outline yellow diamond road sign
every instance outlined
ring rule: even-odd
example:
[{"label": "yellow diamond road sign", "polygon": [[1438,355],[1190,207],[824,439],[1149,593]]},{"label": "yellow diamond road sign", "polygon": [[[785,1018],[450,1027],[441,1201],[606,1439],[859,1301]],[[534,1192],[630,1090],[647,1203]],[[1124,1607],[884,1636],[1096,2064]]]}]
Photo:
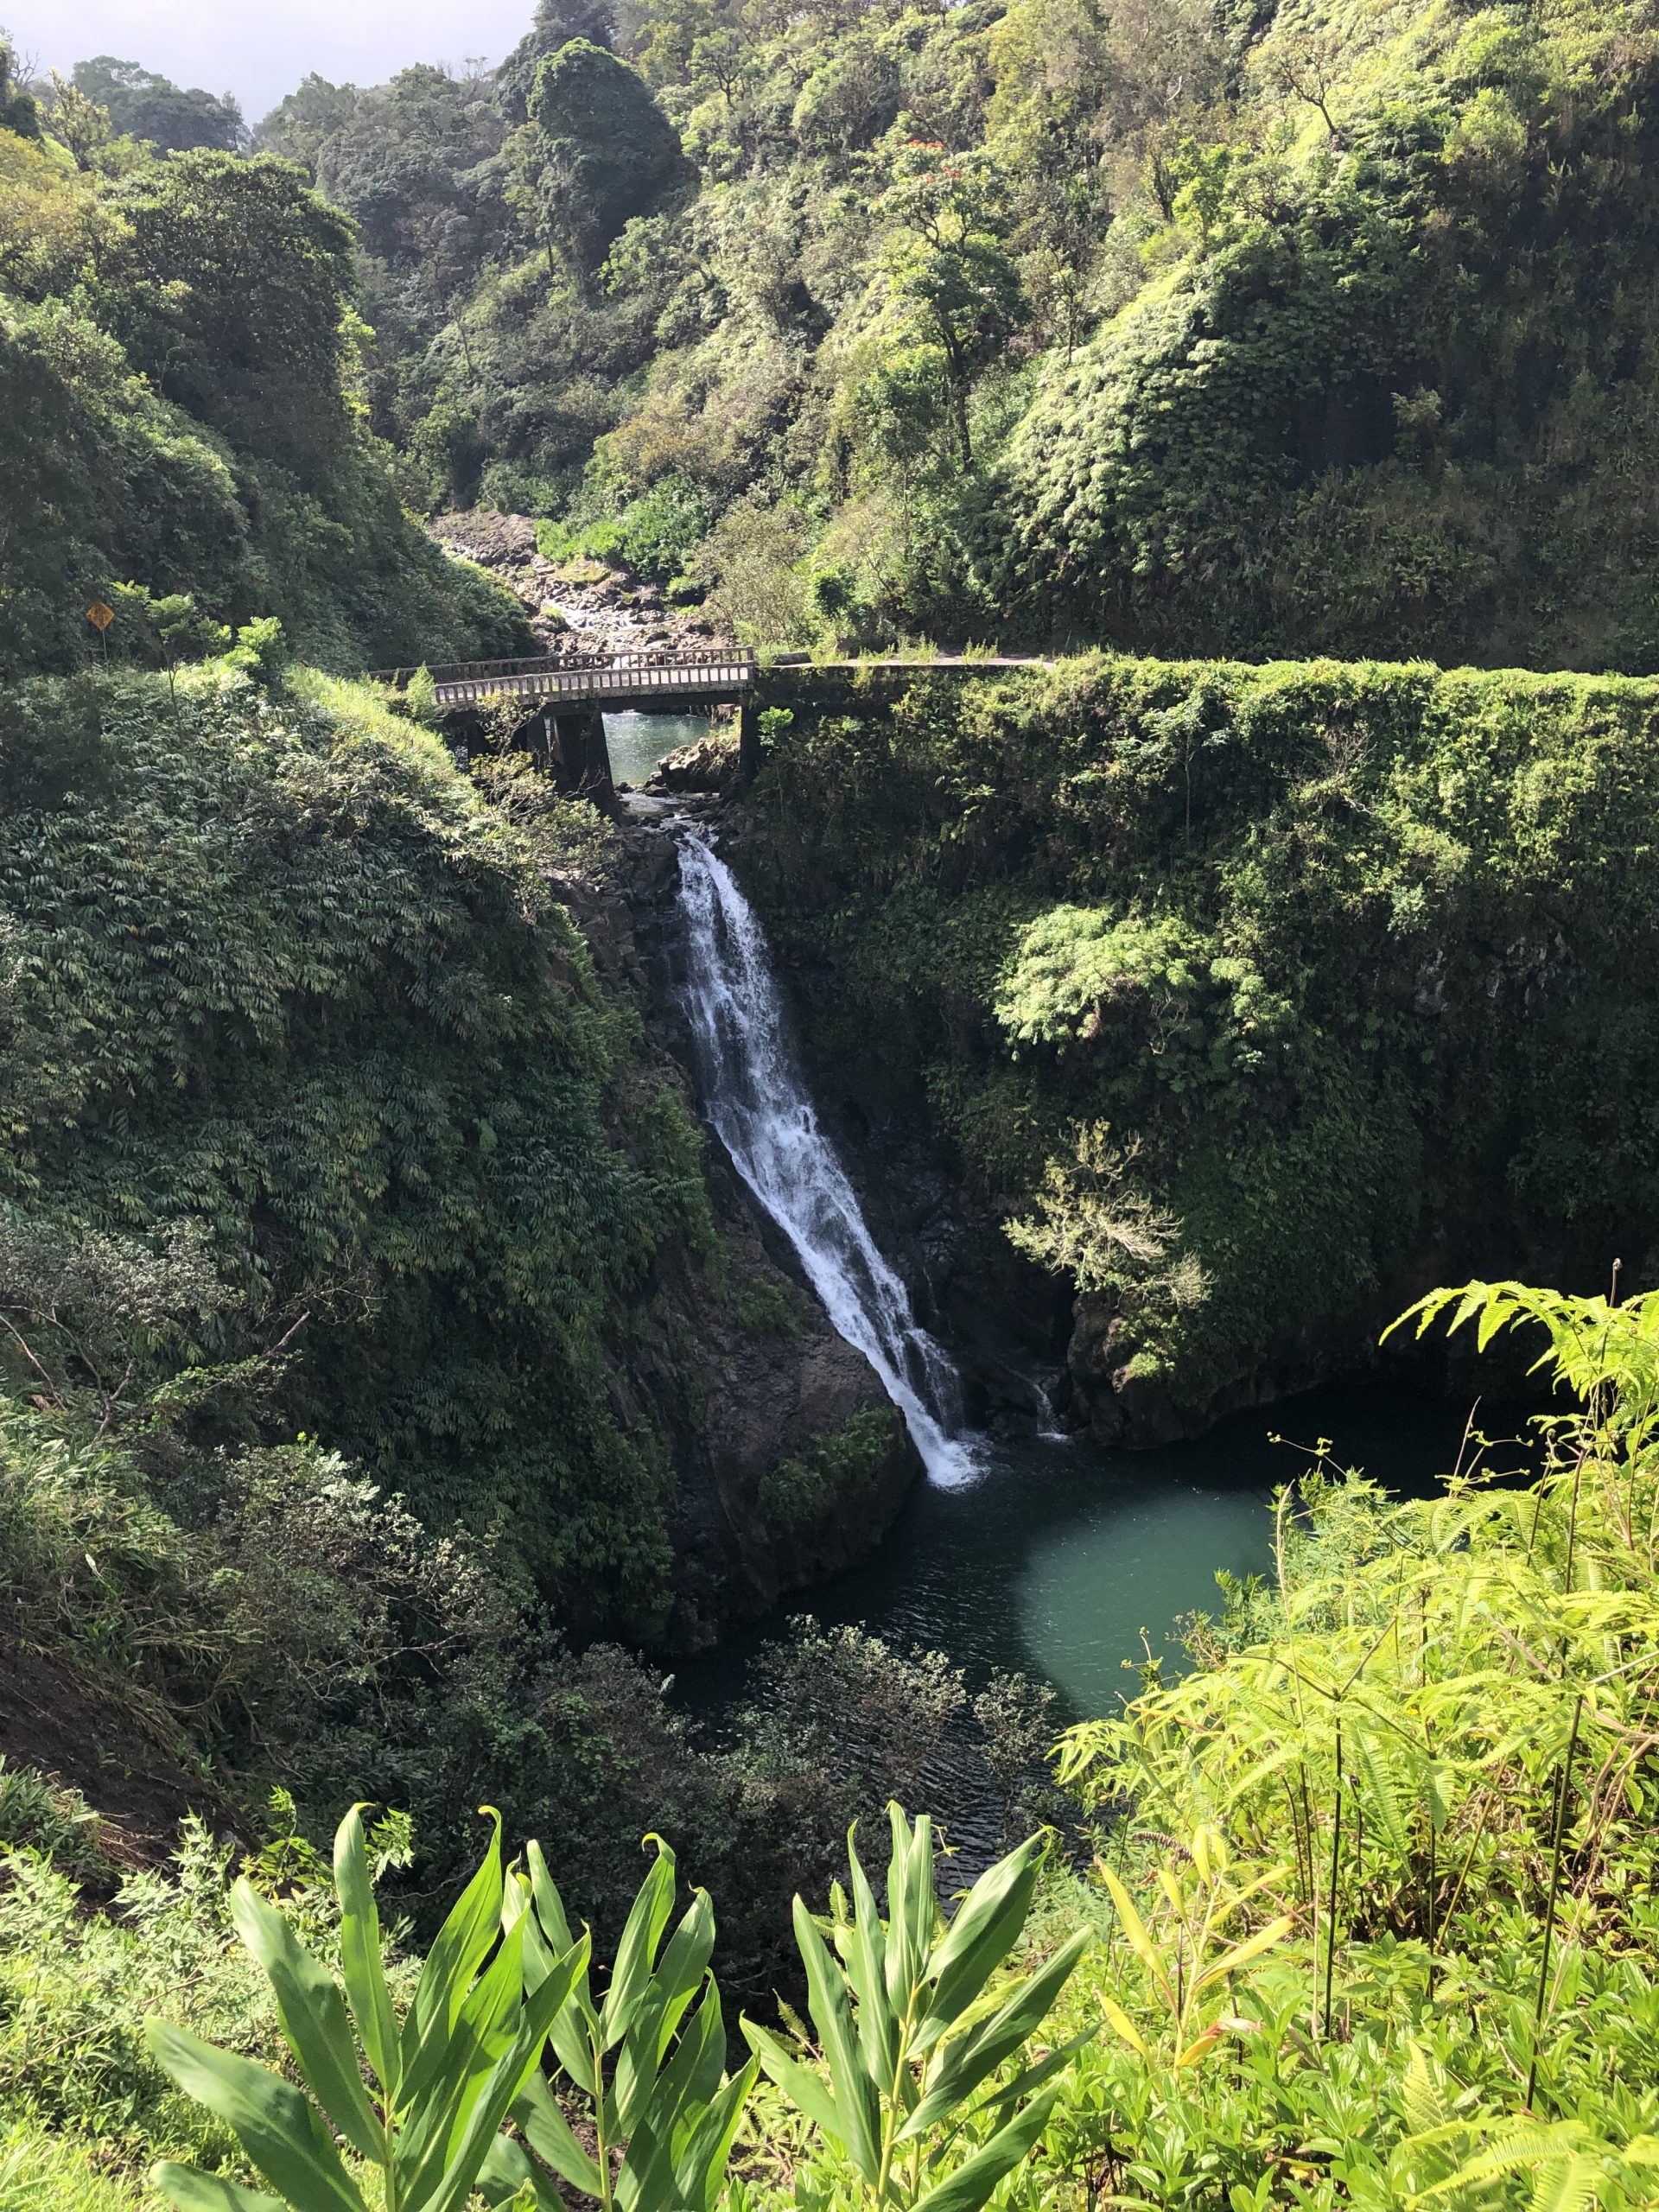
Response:
[{"label": "yellow diamond road sign", "polygon": [[105,632],[115,618],[113,609],[101,601],[96,601],[86,611],[86,619],[101,632]]}]

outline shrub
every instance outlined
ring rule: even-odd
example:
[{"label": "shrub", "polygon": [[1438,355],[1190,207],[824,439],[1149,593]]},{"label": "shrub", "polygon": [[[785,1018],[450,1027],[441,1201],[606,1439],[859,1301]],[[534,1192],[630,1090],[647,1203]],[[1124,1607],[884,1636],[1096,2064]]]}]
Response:
[{"label": "shrub", "polygon": [[[777,1462],[762,1478],[759,1497],[761,1515],[771,1527],[784,1529],[808,1527],[833,1515],[857,1512],[861,1503],[874,1494],[899,1442],[899,1418],[891,1408],[865,1408],[854,1414],[841,1431],[814,1437],[802,1452]],[[767,1319],[765,1325],[776,1328],[786,1316]]]}]

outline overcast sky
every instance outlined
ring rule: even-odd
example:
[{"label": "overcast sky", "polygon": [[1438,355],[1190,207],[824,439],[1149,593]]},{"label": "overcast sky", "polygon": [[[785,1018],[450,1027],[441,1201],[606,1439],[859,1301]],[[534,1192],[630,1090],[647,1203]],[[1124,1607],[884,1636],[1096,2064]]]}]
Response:
[{"label": "overcast sky", "polygon": [[133,60],[187,86],[234,93],[252,124],[310,71],[338,82],[374,84],[416,60],[460,62],[474,55],[496,63],[529,25],[535,0],[0,0],[0,23],[10,30],[21,54],[43,72],[103,53]]}]

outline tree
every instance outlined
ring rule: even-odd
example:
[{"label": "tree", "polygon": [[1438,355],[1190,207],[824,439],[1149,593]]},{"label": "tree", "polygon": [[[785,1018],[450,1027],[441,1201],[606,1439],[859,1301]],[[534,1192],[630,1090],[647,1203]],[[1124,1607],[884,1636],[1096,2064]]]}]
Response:
[{"label": "tree", "polygon": [[353,85],[335,85],[315,73],[311,73],[264,118],[254,137],[258,148],[304,167],[316,183],[322,149],[347,126],[364,96]]},{"label": "tree", "polygon": [[40,137],[40,124],[35,102],[25,86],[18,81],[15,52],[9,41],[0,35],[0,129],[21,137],[34,138]]},{"label": "tree", "polygon": [[94,170],[99,156],[115,134],[111,113],[71,80],[55,70],[52,73],[52,97],[47,118],[50,133],[68,150],[79,170],[85,174]]},{"label": "tree", "polygon": [[71,75],[75,87],[108,111],[118,130],[174,152],[207,147],[232,152],[245,144],[248,135],[238,103],[230,92],[217,97],[199,87],[186,89],[137,63],[105,54],[77,64]]},{"label": "tree", "polygon": [[686,171],[677,136],[638,73],[606,49],[585,39],[575,39],[539,65],[530,104],[532,121],[539,136],[540,192],[554,235],[579,274],[593,270],[630,218],[645,213]]},{"label": "tree", "polygon": [[459,73],[418,64],[398,73],[384,86],[346,97],[319,81],[302,106],[296,95],[265,126],[273,146],[311,143],[309,163],[320,190],[356,220],[364,246],[397,278],[392,295],[400,315],[418,308],[417,326],[430,333],[449,319],[500,238],[507,213],[499,156],[504,130],[488,78],[471,67]]},{"label": "tree", "polygon": [[1253,57],[1253,67],[1272,88],[1316,110],[1334,147],[1342,144],[1342,134],[1332,111],[1331,102],[1352,66],[1352,55],[1344,32],[1336,26],[1286,15],[1279,17]]},{"label": "tree", "polygon": [[971,467],[973,457],[968,403],[973,378],[1022,319],[1024,305],[1017,270],[1003,243],[1007,219],[1003,191],[986,156],[950,154],[938,142],[912,139],[899,147],[892,182],[880,204],[898,223],[884,257],[893,297],[911,307],[942,358],[960,462]]},{"label": "tree", "polygon": [[124,583],[112,586],[111,594],[118,618],[123,618],[123,648],[143,664],[161,667],[167,675],[170,696],[176,715],[176,673],[179,664],[226,652],[231,642],[231,630],[202,612],[188,592],[159,596],[140,584]]},{"label": "tree", "polygon": [[246,160],[206,149],[184,154],[140,175],[126,194],[135,275],[154,288],[155,322],[137,341],[167,396],[244,443],[264,443],[308,478],[324,464],[346,423],[340,392],[340,325],[353,284],[353,233],[346,220],[309,190],[297,170],[268,155]]},{"label": "tree", "polygon": [[529,118],[539,66],[573,41],[583,41],[609,50],[614,44],[616,28],[612,0],[539,0],[532,26],[500,65],[495,74],[495,94],[499,109],[509,122],[521,127]]}]

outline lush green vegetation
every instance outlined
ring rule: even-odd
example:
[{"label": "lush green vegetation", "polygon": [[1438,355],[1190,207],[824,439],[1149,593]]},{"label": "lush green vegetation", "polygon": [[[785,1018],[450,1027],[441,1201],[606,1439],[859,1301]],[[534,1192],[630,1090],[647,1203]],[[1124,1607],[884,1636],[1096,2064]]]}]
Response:
[{"label": "lush green vegetation", "polygon": [[[1425,1283],[1473,1266],[1581,1284],[1617,1245],[1645,1286],[1656,1249],[1655,728],[1653,24],[1611,0],[1493,7],[980,0],[950,10],[820,0],[545,0],[493,75],[413,68],[372,90],[306,80],[246,143],[236,106],[109,55],[29,87],[0,38],[0,2212],[457,2212],[594,2202],[605,2212],[1061,2212],[1658,2203],[1659,1293],[1619,1303],[1477,1286],[1452,1319],[1540,1344],[1566,1393],[1526,1482],[1459,1471],[1414,1506],[1321,1463],[1278,1506],[1275,1573],[1188,1626],[1189,1669],[1067,1734],[1049,1780],[1053,1694],[810,1624],[765,1650],[716,1738],[698,1733],[649,1665],[675,1606],[682,1469],[721,1342],[785,1358],[804,1310],[715,1235],[696,1128],[606,932],[607,832],[520,763],[459,769],[431,727],[430,677],[397,698],[323,672],[520,646],[518,603],[428,541],[414,515],[474,501],[532,512],[544,556],[628,566],[766,646],[1080,636],[1166,651],[1430,653],[1483,666],[1077,658],[1016,676],[773,678],[770,760],[730,842],[782,947],[809,971],[813,1046],[930,1122],[1019,1249],[1076,1292],[1072,1376],[1100,1433],[1157,1436],[1357,1348]],[[866,1408],[757,1475],[745,1539],[788,1554],[883,1483],[895,1417]],[[931,1822],[893,1814],[884,1879],[847,1834],[975,1740],[1011,1832],[1054,1818],[956,1904]],[[671,1933],[677,1863],[701,1885]]]},{"label": "lush green vegetation", "polygon": [[1356,1352],[1447,1255],[1600,1280],[1615,1249],[1645,1283],[1659,1212],[1652,1127],[1651,875],[1659,701],[1647,683],[1337,664],[1179,664],[1093,657],[1019,674],[775,686],[791,698],[750,806],[742,868],[776,938],[827,969],[836,988],[809,994],[810,1035],[825,1066],[858,1065],[866,1090],[920,1105],[1025,1251],[1069,1279],[1081,1300],[1072,1371],[1108,1434],[1125,1412],[1145,1435],[1238,1390],[1262,1369],[1293,1379],[1341,1346]]},{"label": "lush green vegetation", "polygon": [[[210,618],[236,626],[258,615],[280,617],[300,652],[328,666],[363,665],[493,649],[515,651],[524,635],[518,607],[478,572],[445,559],[400,509],[384,450],[365,430],[358,365],[366,333],[353,313],[353,232],[291,167],[223,151],[219,140],[170,138],[144,105],[157,91],[126,85],[96,67],[58,85],[44,105],[8,91],[10,49],[0,71],[0,679],[41,669],[70,670],[91,653],[145,658],[143,627],[118,617],[102,648],[84,618],[93,601],[127,583],[161,597],[189,593]],[[118,127],[195,149],[165,158]]]},{"label": "lush green vegetation", "polygon": [[[603,531],[664,498],[695,523],[681,569],[760,644],[886,643],[907,633],[1121,640],[1145,651],[1370,653],[1647,671],[1659,664],[1643,467],[1655,402],[1654,31],[1641,10],[1601,0],[1509,5],[1226,6],[1150,0],[1103,12],[1078,0],[978,0],[966,7],[719,0],[542,0],[532,29],[494,79],[412,68],[372,92],[308,79],[262,124],[257,143],[298,161],[362,226],[372,421],[402,451],[409,496],[441,505],[483,500]],[[586,153],[555,107],[581,76],[594,143]]]},{"label": "lush green vegetation", "polygon": [[759,1495],[760,1508],[769,1524],[785,1529],[814,1522],[835,1502],[849,1501],[855,1509],[875,1491],[885,1459],[891,1450],[899,1416],[890,1407],[861,1410],[839,1432],[814,1438],[805,1451],[777,1462],[763,1480]]},{"label": "lush green vegetation", "polygon": [[[612,1948],[603,1997],[538,1847],[504,1871],[499,1836],[420,1967],[400,1933],[382,1936],[371,1877],[404,1860],[405,1827],[344,1825],[332,1896],[308,1847],[279,1837],[227,1894],[228,1856],[193,1829],[170,1875],[129,1878],[111,1919],[73,1911],[89,1847],[74,1807],[0,1796],[14,1843],[0,1899],[0,2097],[36,2204],[67,2212],[137,2203],[144,2161],[181,2205],[353,2206],[372,2166],[391,2170],[398,2204],[460,2202],[474,2172],[489,2204],[556,2204],[554,2174],[606,2205],[892,2207],[1156,2207],[1650,2205],[1659,2195],[1659,2007],[1652,1874],[1659,1567],[1659,1299],[1572,1300],[1508,1284],[1426,1300],[1420,1321],[1522,1331],[1572,1395],[1541,1423],[1545,1472],[1529,1484],[1493,1478],[1473,1452],[1434,1501],[1399,1506],[1361,1477],[1319,1465],[1279,1502],[1275,1573],[1190,1626],[1191,1670],[1064,1739],[1061,1769],[1096,1821],[1097,1853],[1086,1873],[1022,1845],[943,1916],[931,1826],[894,1816],[881,1896],[850,1853],[850,1891],[817,1885],[794,1910],[811,2024],[745,2024],[770,2083],[724,2073],[709,1897],[699,1892],[670,1941],[675,1859],[664,1846]],[[238,2196],[245,2155],[278,2197]],[[270,1979],[263,1995],[232,1929]],[[729,2183],[719,2180],[743,2100]]]},{"label": "lush green vegetation", "polygon": [[699,1140],[680,1100],[640,1058],[638,1012],[605,996],[551,882],[571,809],[515,826],[484,801],[434,736],[359,693],[301,673],[270,683],[212,662],[164,678],[43,680],[12,689],[0,710],[0,884],[12,977],[1,1043],[9,1127],[0,1188],[30,1248],[13,1238],[10,1297],[81,1356],[73,1252],[90,1232],[143,1264],[188,1236],[202,1268],[154,1291],[145,1361],[124,1387],[116,1361],[80,1357],[99,1390],[132,1389],[188,1365],[267,1360],[266,1422],[323,1435],[433,1515],[511,1523],[516,1557],[585,1623],[622,1614],[641,1628],[666,1602],[668,1454],[662,1427],[621,1414],[613,1382],[659,1246],[715,1249],[698,1166]]}]

